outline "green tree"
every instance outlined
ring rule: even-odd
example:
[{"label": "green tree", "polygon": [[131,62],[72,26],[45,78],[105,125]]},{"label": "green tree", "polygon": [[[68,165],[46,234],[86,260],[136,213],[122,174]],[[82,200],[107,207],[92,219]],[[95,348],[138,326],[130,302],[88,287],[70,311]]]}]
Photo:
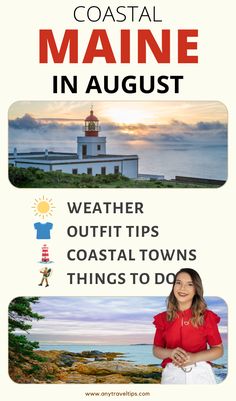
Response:
[{"label": "green tree", "polygon": [[[39,320],[45,318],[32,310],[32,304],[38,303],[40,297],[19,297],[14,299],[13,299],[9,305],[9,367],[16,365],[20,365],[30,359],[41,360],[41,359],[38,355],[34,353],[34,349],[39,348],[38,342],[33,342],[28,340],[25,334],[19,334],[22,332],[28,333],[32,326],[30,322],[34,320]],[[17,331],[19,333],[14,333]]]}]

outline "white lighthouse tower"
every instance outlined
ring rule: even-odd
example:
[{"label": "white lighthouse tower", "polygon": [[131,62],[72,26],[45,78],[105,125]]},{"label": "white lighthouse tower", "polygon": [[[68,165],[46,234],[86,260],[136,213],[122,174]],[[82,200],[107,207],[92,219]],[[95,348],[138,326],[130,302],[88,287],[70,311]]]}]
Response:
[{"label": "white lighthouse tower", "polygon": [[94,114],[92,108],[91,108],[89,116],[85,120],[85,127],[84,125],[85,136],[81,136],[77,137],[77,153],[78,159],[84,159],[92,157],[96,157],[100,155],[106,155],[106,137],[99,137],[99,130],[100,130],[98,118]]}]

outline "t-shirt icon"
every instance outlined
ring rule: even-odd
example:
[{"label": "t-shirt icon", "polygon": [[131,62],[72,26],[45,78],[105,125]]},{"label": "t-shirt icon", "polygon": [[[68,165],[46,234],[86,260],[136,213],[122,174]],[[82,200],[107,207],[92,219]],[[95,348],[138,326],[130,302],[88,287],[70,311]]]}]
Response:
[{"label": "t-shirt icon", "polygon": [[39,239],[50,239],[50,231],[53,227],[53,224],[49,222],[45,223],[42,223],[38,222],[34,224],[34,228],[37,230],[37,234],[36,238]]}]

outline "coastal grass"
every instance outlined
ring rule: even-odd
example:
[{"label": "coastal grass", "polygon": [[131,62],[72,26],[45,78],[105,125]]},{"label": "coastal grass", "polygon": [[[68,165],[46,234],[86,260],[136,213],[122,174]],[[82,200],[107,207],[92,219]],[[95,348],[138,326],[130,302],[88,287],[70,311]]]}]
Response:
[{"label": "coastal grass", "polygon": [[45,172],[39,169],[31,168],[27,168],[27,169],[9,166],[9,181],[15,186],[21,188],[153,188],[151,189],[160,188],[216,188],[220,185],[207,183],[184,183],[171,180],[133,180],[119,174],[98,175],[94,176],[86,174],[76,174],[78,175],[69,174],[58,171]]}]

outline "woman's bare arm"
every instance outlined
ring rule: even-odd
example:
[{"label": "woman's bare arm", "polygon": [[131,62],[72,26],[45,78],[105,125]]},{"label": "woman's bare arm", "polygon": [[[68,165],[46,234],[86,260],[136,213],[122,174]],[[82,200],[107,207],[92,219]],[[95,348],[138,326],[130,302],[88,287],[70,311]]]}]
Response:
[{"label": "woman's bare arm", "polygon": [[212,361],[217,359],[224,355],[224,351],[223,346],[224,345],[220,344],[219,345],[212,347],[211,346],[208,350],[202,351],[195,353],[187,353],[188,357],[186,361],[182,366],[186,366],[197,362],[206,361]]}]

